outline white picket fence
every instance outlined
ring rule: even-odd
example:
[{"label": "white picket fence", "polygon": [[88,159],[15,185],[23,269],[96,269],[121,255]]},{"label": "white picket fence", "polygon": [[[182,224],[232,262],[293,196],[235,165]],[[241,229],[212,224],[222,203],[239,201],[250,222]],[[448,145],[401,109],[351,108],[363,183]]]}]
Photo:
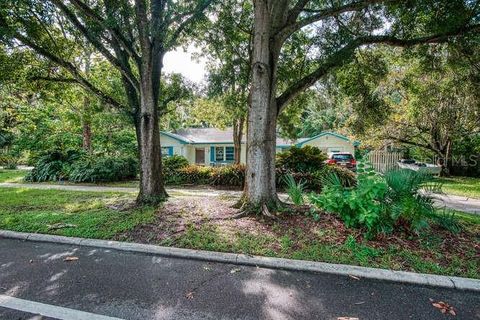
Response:
[{"label": "white picket fence", "polygon": [[384,173],[389,170],[398,168],[398,161],[403,157],[402,153],[398,152],[376,151],[372,151],[367,155],[368,162],[370,162],[375,170],[375,171],[379,172]]}]

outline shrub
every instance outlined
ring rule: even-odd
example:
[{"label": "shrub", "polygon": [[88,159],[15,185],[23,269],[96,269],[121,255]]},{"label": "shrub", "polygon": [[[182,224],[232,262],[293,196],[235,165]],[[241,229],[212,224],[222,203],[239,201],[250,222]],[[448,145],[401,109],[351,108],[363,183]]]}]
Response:
[{"label": "shrub", "polygon": [[5,170],[6,169],[15,169],[17,168],[18,160],[16,157],[10,154],[0,154],[0,166],[3,166]]},{"label": "shrub", "polygon": [[178,179],[180,183],[191,184],[209,184],[212,172],[212,167],[206,167],[195,165],[189,165],[189,166],[182,168],[178,170]]},{"label": "shrub", "polygon": [[137,159],[130,157],[106,156],[98,156],[88,155],[83,152],[72,150],[65,152],[56,150],[47,154],[41,155],[38,159],[33,170],[24,178],[28,181],[38,182],[68,180],[75,182],[93,182],[116,181],[136,177],[138,170]]},{"label": "shrub", "polygon": [[326,177],[330,175],[335,174],[339,179],[343,187],[350,187],[355,186],[357,181],[356,174],[350,170],[349,169],[334,165],[335,166],[325,166],[323,169],[316,172],[314,174],[317,179],[322,180]]},{"label": "shrub", "polygon": [[327,158],[325,154],[317,147],[307,145],[301,148],[300,148],[294,146],[289,149],[288,150],[278,154],[276,162],[278,168],[283,171],[294,172],[310,172],[312,173],[321,169],[324,167],[324,162]]},{"label": "shrub", "polygon": [[287,176],[291,175],[296,183],[304,182],[304,189],[309,191],[320,192],[322,188],[322,182],[316,174],[317,173],[303,172],[293,172],[287,171],[277,168],[276,171],[276,182],[277,188],[282,189],[287,189],[288,187],[286,182]]},{"label": "shrub", "polygon": [[69,173],[68,179],[73,182],[104,182],[119,181],[134,178],[137,176],[138,168],[138,163],[136,159],[132,157],[95,156],[91,156],[89,155],[77,160],[71,165],[71,169]]},{"label": "shrub", "polygon": [[40,155],[35,165],[34,169],[29,172],[25,178],[25,180],[35,182],[53,181],[66,180],[68,177],[72,163],[84,155],[83,153],[74,150],[70,150],[65,152],[56,150]]},{"label": "shrub", "polygon": [[173,155],[173,156],[162,159],[163,163],[163,173],[166,184],[172,184],[179,183],[179,170],[188,166],[189,164],[188,160],[184,157],[179,155]]},{"label": "shrub", "polygon": [[433,218],[435,211],[431,197],[427,193],[423,192],[430,177],[411,170],[398,170],[387,172],[384,177],[375,173],[370,166],[364,169],[364,165],[359,165],[357,185],[352,187],[345,187],[337,173],[326,176],[324,180],[324,189],[320,195],[311,194],[310,200],[313,204],[328,211],[339,214],[347,227],[366,227],[368,237],[381,233],[388,233],[393,231],[394,227],[403,224],[417,232],[423,228],[427,227],[429,219]]},{"label": "shrub", "polygon": [[210,184],[216,186],[236,186],[240,187],[244,185],[245,177],[245,173],[246,169],[244,165],[234,165],[230,166],[214,167],[211,173]]}]

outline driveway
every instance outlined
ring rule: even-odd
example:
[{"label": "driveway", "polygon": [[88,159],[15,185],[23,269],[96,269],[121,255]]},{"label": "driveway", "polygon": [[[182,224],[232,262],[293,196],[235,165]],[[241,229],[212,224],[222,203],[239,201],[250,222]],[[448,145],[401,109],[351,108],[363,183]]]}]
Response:
[{"label": "driveway", "polygon": [[446,194],[432,194],[435,200],[436,206],[442,208],[446,207],[447,208],[459,211],[475,214],[480,214],[480,200],[463,196],[450,195]]},{"label": "driveway", "polygon": [[6,239],[0,239],[0,319],[40,319],[36,314],[41,312],[49,317],[41,319],[90,319],[96,320],[127,319],[276,319],[337,319],[344,317],[367,319],[448,319],[431,303],[442,301],[453,307],[457,315],[456,319],[480,319],[480,295],[474,292],[409,285],[333,275],[278,270],[190,260],[84,247]]}]

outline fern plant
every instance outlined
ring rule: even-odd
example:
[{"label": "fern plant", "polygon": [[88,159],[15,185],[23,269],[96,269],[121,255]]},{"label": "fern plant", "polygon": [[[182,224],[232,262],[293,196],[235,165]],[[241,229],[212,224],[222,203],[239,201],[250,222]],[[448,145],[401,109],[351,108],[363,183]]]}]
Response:
[{"label": "fern plant", "polygon": [[432,189],[437,191],[442,187],[431,182],[431,176],[407,169],[389,171],[384,175],[375,172],[369,164],[359,164],[358,169],[357,185],[352,187],[345,187],[338,176],[332,175],[326,176],[323,181],[325,186],[321,194],[312,194],[309,199],[313,204],[329,212],[338,214],[342,219],[347,227],[365,227],[367,231],[367,236],[371,237],[378,233],[389,233],[400,224],[409,226],[412,230],[418,233],[424,228],[428,227],[430,221],[436,218],[436,211],[431,194]]}]

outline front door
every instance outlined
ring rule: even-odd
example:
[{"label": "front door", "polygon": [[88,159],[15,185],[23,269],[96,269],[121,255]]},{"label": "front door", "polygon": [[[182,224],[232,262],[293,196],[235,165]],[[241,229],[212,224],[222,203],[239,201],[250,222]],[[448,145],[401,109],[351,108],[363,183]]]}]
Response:
[{"label": "front door", "polygon": [[198,164],[205,164],[205,149],[203,148],[196,148],[195,151],[195,163]]}]

